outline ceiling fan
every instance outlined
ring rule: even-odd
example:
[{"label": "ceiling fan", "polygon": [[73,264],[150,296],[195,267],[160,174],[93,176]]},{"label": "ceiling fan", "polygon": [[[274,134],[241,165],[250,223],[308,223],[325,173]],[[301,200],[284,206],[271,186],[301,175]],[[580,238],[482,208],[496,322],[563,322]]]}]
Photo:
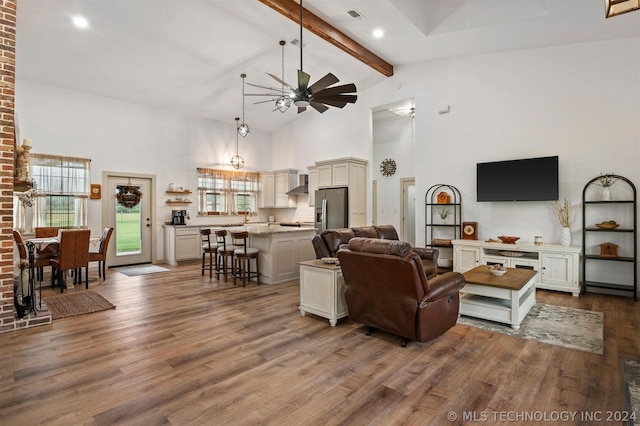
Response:
[{"label": "ceiling fan", "polygon": [[[309,105],[320,113],[325,112],[330,106],[342,108],[348,103],[355,103],[357,99],[356,91],[356,87],[353,83],[337,86],[329,87],[340,81],[337,77],[330,72],[316,82],[309,86],[310,79],[310,75],[303,71],[302,35],[303,31],[302,21],[303,15],[303,9],[302,0],[300,0],[300,38],[299,42],[300,50],[300,68],[297,73],[298,77],[298,83],[297,87],[293,87],[284,81],[284,76],[281,78],[267,72],[268,75],[281,84],[281,88],[276,88],[268,87],[247,83],[249,85],[273,91],[277,93],[255,94],[248,94],[245,96],[270,96],[276,98],[266,101],[256,102],[259,103],[275,101],[277,110],[284,112],[289,106],[283,107],[283,98],[288,97],[298,108],[298,113],[304,112]],[[280,42],[282,46],[284,42]]]}]

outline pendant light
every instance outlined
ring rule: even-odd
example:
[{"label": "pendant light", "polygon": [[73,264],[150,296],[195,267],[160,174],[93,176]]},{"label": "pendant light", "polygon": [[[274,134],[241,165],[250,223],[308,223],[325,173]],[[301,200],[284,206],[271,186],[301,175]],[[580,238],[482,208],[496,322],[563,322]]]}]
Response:
[{"label": "pendant light", "polygon": [[245,137],[246,137],[250,130],[248,125],[245,122],[245,82],[246,74],[242,73],[241,76],[243,82],[242,91],[243,96],[242,97],[242,124],[240,124],[237,128],[237,132],[240,136]]},{"label": "pendant light", "polygon": [[244,160],[240,155],[239,157],[238,148],[238,136],[240,133],[238,124],[240,119],[241,118],[237,117],[235,118],[236,122],[236,127],[238,130],[236,133],[236,155],[233,156],[231,160],[231,164],[234,169],[241,169],[244,165],[245,164]]},{"label": "pendant light", "polygon": [[282,66],[281,89],[282,95],[277,99],[275,103],[276,109],[280,111],[281,113],[285,113],[291,106],[292,100],[290,96],[283,94],[285,93],[284,86],[284,47],[286,43],[283,39],[279,43],[282,48]]}]

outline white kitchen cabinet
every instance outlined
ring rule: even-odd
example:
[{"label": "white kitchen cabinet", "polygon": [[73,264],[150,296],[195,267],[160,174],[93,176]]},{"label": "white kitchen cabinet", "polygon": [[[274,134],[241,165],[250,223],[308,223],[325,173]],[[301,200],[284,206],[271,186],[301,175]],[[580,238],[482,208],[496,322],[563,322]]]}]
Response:
[{"label": "white kitchen cabinet", "polygon": [[508,267],[532,269],[539,272],[536,278],[536,288],[568,292],[577,297],[581,293],[580,266],[582,251],[580,247],[548,244],[536,245],[529,243],[508,244],[470,240],[453,240],[454,252],[454,271],[463,273],[481,264],[501,263]]},{"label": "white kitchen cabinet", "polygon": [[308,174],[309,178],[308,183],[308,194],[309,206],[312,207],[315,205],[315,192],[318,188],[318,170],[316,166],[308,166]]},{"label": "white kitchen cabinet", "polygon": [[200,259],[201,255],[201,238],[199,232],[199,228],[192,228],[188,227],[182,228],[170,225],[164,225],[164,237],[165,259],[166,263],[173,266],[177,265],[181,261],[190,261]]},{"label": "white kitchen cabinet", "polygon": [[298,174],[297,170],[289,169],[276,171],[260,172],[260,187],[259,208],[284,208],[295,207],[295,197],[288,196],[286,193],[297,186],[298,178]]},{"label": "white kitchen cabinet", "polygon": [[259,176],[260,184],[260,194],[259,201],[260,199],[259,207],[264,208],[270,208],[275,207],[276,203],[275,184],[275,176],[274,172],[260,172]]},{"label": "white kitchen cabinet", "polygon": [[[340,159],[320,161],[315,163],[315,171],[317,174],[317,188],[347,187],[348,189],[349,227],[366,226],[366,199],[367,177],[367,161],[355,158],[342,158]],[[311,183],[310,184],[310,199],[312,198]],[[311,179],[311,168],[310,170],[310,181]]]}]

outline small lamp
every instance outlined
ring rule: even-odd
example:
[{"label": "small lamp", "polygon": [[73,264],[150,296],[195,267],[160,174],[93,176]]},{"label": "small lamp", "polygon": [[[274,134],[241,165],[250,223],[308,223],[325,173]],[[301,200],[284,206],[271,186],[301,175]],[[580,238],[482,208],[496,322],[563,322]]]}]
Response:
[{"label": "small lamp", "polygon": [[[240,136],[245,137],[247,136],[250,131],[249,127],[245,122],[245,82],[246,74],[242,73],[241,77],[243,81],[242,94],[243,94],[242,99],[242,124],[240,124],[237,128],[237,132]],[[239,121],[239,118],[235,119]]]}]

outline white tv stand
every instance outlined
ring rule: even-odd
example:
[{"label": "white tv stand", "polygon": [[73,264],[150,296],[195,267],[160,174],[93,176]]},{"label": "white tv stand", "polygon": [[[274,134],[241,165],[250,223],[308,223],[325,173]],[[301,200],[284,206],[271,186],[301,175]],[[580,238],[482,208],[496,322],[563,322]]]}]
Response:
[{"label": "white tv stand", "polygon": [[532,243],[505,244],[498,242],[488,242],[476,240],[453,240],[453,271],[463,273],[480,265],[500,263],[512,268],[526,268],[538,271],[536,278],[536,288],[568,292],[577,298],[581,293],[580,263],[582,251],[581,247],[550,244],[536,245]]}]

